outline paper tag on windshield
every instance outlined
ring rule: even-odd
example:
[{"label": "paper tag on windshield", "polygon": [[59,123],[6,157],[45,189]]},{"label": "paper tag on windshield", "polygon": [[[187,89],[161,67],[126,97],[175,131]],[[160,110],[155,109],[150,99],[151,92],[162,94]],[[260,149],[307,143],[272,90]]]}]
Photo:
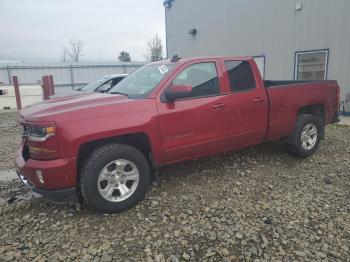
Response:
[{"label": "paper tag on windshield", "polygon": [[168,72],[168,69],[166,65],[161,65],[163,66],[158,67],[158,71],[159,70],[161,74],[166,74],[164,73]]}]

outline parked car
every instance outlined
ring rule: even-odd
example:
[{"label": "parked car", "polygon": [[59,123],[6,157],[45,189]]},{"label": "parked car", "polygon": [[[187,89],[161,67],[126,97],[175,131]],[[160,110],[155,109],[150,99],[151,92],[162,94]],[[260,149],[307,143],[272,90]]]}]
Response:
[{"label": "parked car", "polygon": [[107,92],[113,87],[126,77],[129,74],[119,74],[115,75],[108,75],[104,76],[101,78],[93,81],[86,85],[73,90],[50,96],[49,99],[56,98],[61,98],[67,96],[81,95],[82,92],[89,93],[94,92],[98,92],[103,93]]},{"label": "parked car", "polygon": [[135,71],[107,93],[93,93],[64,100],[48,101],[28,107],[21,111],[21,123],[24,128],[23,140],[16,156],[17,169],[21,179],[36,192],[53,201],[60,202],[73,201],[78,196],[90,207],[100,212],[118,212],[134,206],[144,197],[152,180],[157,178],[157,167],[168,164],[187,160],[254,145],[267,141],[283,138],[290,147],[291,152],[302,158],[308,157],[316,151],[325,133],[325,126],[338,120],[339,88],[336,81],[319,81],[313,82],[291,81],[263,81],[254,60],[249,57],[214,57],[208,58],[172,59],[148,64]]}]

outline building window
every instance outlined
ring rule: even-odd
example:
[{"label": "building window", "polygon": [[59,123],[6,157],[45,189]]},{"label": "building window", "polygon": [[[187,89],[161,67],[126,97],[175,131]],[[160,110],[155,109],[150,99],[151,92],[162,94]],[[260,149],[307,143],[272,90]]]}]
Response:
[{"label": "building window", "polygon": [[326,80],[327,78],[328,60],[328,56],[329,50],[319,50],[316,51],[297,52],[295,56],[295,77],[294,75],[295,80]]},{"label": "building window", "polygon": [[225,61],[225,66],[227,70],[230,82],[231,90],[233,92],[240,92],[255,89],[255,83],[254,76],[249,63],[246,61]]},{"label": "building window", "polygon": [[253,58],[255,61],[260,72],[262,79],[265,79],[265,56],[254,56]]}]

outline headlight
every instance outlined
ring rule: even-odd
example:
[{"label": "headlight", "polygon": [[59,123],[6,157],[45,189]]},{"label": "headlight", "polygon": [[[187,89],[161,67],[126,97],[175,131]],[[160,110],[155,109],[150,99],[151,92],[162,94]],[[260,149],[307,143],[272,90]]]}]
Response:
[{"label": "headlight", "polygon": [[28,139],[31,141],[37,142],[41,142],[45,141],[50,137],[54,136],[56,132],[56,129],[54,125],[51,124],[46,126],[32,125],[28,125],[27,127]]}]

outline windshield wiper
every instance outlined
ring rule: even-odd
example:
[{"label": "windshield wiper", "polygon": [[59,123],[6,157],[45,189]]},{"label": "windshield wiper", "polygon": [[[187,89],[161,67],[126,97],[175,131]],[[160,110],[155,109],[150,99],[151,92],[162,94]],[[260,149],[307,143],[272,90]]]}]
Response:
[{"label": "windshield wiper", "polygon": [[116,91],[112,91],[114,92],[110,92],[110,94],[116,94],[125,96],[129,98],[128,94],[122,92]]}]

